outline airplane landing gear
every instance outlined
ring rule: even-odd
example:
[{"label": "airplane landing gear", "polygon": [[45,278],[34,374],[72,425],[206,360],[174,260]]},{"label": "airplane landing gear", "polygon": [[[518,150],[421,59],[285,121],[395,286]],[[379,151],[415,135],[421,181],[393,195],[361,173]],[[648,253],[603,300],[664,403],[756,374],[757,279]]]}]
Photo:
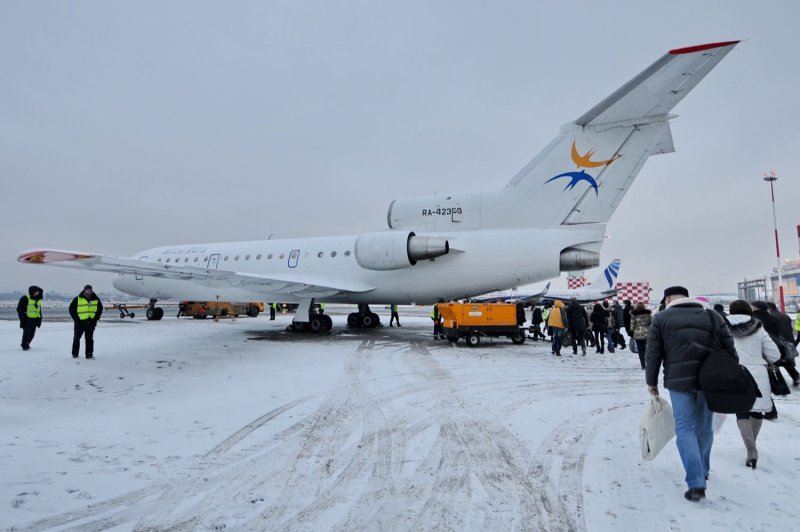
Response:
[{"label": "airplane landing gear", "polygon": [[359,304],[359,311],[348,315],[347,321],[348,327],[355,328],[375,328],[381,326],[380,317],[376,314],[372,312],[367,304]]},{"label": "airplane landing gear", "polygon": [[149,305],[145,312],[147,320],[152,321],[157,321],[162,319],[164,314],[163,308],[155,306],[157,301],[156,299],[150,299]]},{"label": "airplane landing gear", "polygon": [[[308,331],[321,334],[329,333],[332,329],[332,318],[328,315],[319,313],[314,311],[315,307],[313,300],[301,302],[295,315],[295,318],[286,330],[297,332],[304,332]],[[308,315],[308,321],[299,321],[297,317]]]}]

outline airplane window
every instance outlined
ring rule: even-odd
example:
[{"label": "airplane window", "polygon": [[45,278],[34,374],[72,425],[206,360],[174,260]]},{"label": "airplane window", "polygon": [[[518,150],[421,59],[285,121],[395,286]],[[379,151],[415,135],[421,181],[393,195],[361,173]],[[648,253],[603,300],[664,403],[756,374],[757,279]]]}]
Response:
[{"label": "airplane window", "polygon": [[199,258],[200,257],[194,257],[194,262],[198,262]]},{"label": "airplane window", "polygon": [[348,250],[344,252],[345,256],[350,256],[351,252]]},{"label": "airplane window", "polygon": [[281,259],[285,258],[285,254],[280,254],[279,258]]},{"label": "airplane window", "polygon": [[228,261],[229,257],[230,256],[225,256],[224,259],[224,261]]},{"label": "airplane window", "polygon": [[187,256],[184,260],[185,263],[188,262],[189,258]]},{"label": "airplane window", "polygon": [[207,262],[208,258],[209,257],[203,257],[203,262]]},{"label": "airplane window", "polygon": [[324,253],[320,251],[317,256],[320,258],[323,257]]},{"label": "airplane window", "polygon": [[337,256],[337,252],[336,251],[332,251],[330,255],[331,257],[335,257]]},{"label": "airplane window", "polygon": [[160,258],[158,258],[157,261],[160,262],[163,260]]},{"label": "airplane window", "polygon": [[250,259],[250,255],[248,255],[250,254],[246,255],[244,260],[248,260]]},{"label": "airplane window", "polygon": [[239,259],[239,255],[236,255],[234,258],[234,260],[238,261]]},{"label": "airplane window", "polygon": [[273,258],[273,254],[270,253],[267,258],[270,260]]},{"label": "airplane window", "polygon": [[165,262],[169,263],[170,262],[170,258],[167,258]]},{"label": "airplane window", "polygon": [[256,256],[256,260],[261,260],[262,256],[263,255],[259,254]]}]

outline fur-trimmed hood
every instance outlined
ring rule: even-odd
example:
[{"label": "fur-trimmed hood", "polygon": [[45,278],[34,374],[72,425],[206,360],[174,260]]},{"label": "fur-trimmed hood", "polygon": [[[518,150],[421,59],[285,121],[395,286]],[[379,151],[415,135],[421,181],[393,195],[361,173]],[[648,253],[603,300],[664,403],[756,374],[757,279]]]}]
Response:
[{"label": "fur-trimmed hood", "polygon": [[729,327],[734,338],[741,338],[753,335],[759,329],[763,327],[761,322],[751,316],[738,314],[734,314],[727,317],[729,323]]}]

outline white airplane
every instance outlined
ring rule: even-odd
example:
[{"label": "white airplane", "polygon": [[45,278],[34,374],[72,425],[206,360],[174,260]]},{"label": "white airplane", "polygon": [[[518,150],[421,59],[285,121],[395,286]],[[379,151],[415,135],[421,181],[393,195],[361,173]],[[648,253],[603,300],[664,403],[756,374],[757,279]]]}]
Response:
[{"label": "white airplane", "polygon": [[566,301],[574,298],[580,303],[587,303],[604,300],[615,295],[618,291],[615,286],[621,264],[619,259],[614,259],[598,276],[590,285],[577,289],[553,291],[548,289],[540,298],[544,301],[550,301],[559,300]]},{"label": "white airplane", "polygon": [[521,303],[535,302],[541,299],[549,290],[551,283],[549,281],[543,289],[533,292],[526,290],[520,290],[516,287],[509,290],[496,291],[470,298],[471,302],[492,302],[497,301]]},{"label": "white airplane", "polygon": [[406,303],[429,304],[441,299],[458,299],[556,278],[561,272],[583,270],[598,266],[607,223],[649,156],[674,151],[670,129],[671,111],[736,45],[738,40],[671,50],[587,112],[562,127],[558,135],[502,189],[481,193],[456,193],[395,199],[389,206],[387,231],[344,236],[200,244],[171,245],[144,250],[130,257],[37,248],[20,254],[18,262],[77,268],[118,274],[113,286],[124,292],[151,299],[150,319],[164,314],[154,305],[158,299],[243,301],[256,299],[300,304],[292,325],[297,330],[329,331],[331,318],[313,313],[314,302],[359,304],[359,311],[348,316],[348,325],[376,326],[378,317],[369,310],[368,304]]}]

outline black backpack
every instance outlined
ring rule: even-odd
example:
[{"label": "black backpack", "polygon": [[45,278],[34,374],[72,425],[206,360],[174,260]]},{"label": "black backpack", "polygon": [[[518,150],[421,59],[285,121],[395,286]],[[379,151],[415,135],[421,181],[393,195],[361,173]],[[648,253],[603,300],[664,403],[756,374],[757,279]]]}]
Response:
[{"label": "black backpack", "polygon": [[706,400],[709,409],[714,412],[731,414],[749,412],[753,406],[757,397],[761,396],[756,383],[749,371],[736,360],[722,347],[715,317],[712,310],[707,310],[708,315],[711,322],[711,338],[710,347],[706,347],[708,354],[700,368],[699,377],[699,383]]}]

